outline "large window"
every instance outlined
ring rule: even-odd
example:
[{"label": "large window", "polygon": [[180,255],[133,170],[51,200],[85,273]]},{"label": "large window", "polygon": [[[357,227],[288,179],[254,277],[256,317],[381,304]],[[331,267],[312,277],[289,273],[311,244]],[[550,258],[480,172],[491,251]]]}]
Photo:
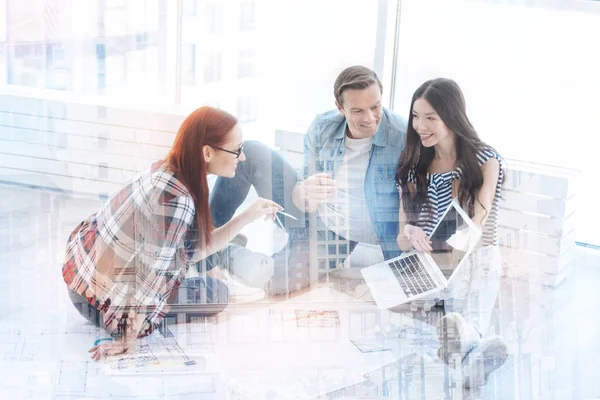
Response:
[{"label": "large window", "polygon": [[99,95],[119,101],[133,98],[144,101],[157,101],[165,90],[165,64],[158,48],[165,45],[166,25],[165,16],[160,13],[159,0],[140,0],[135,2],[113,1],[94,2],[94,7],[85,2],[46,0],[39,2],[40,7],[32,7],[32,2],[4,1],[0,2],[0,65],[1,83],[5,82],[13,85],[73,92],[79,95]]},{"label": "large window", "polygon": [[[276,129],[305,130],[315,116],[334,107],[332,87],[336,75],[345,67],[360,63],[378,70],[386,32],[379,29],[386,24],[385,11],[389,1],[360,0],[341,3],[337,0],[277,1],[271,0],[207,1],[187,0],[177,1],[149,0],[124,1],[116,0],[95,2],[93,7],[84,2],[44,0],[44,7],[31,7],[29,2],[0,0],[0,11],[9,3],[8,19],[0,18],[0,83],[72,92],[79,97],[101,97],[117,105],[179,105],[186,109],[206,104],[216,104],[233,113],[242,110],[244,119],[252,122],[244,127],[245,137],[261,140],[272,146]],[[238,104],[241,98],[254,98],[252,107]]]},{"label": "large window", "polygon": [[517,1],[510,2],[468,1],[406,0],[402,2],[395,95],[395,110],[406,116],[413,91],[427,79],[440,76],[455,79],[464,90],[470,118],[483,139],[496,147],[504,157],[579,170],[581,174],[577,189],[578,213],[577,240],[600,245],[600,235],[595,222],[596,200],[600,194],[598,186],[593,184],[596,168],[595,163],[594,129],[600,122],[595,95],[600,91],[600,59],[596,56],[597,40],[600,35],[600,4],[596,2],[582,2],[564,1],[556,8],[545,2]]},{"label": "large window", "polygon": [[[355,64],[362,64],[375,68],[376,52],[382,51],[383,34],[377,32],[386,21],[381,19],[380,6],[390,3],[386,1],[360,0],[341,3],[337,0],[318,0],[298,1],[248,0],[225,2],[212,0],[199,7],[197,17],[184,18],[183,43],[195,43],[204,79],[197,79],[195,87],[181,85],[181,104],[190,107],[217,102],[225,109],[236,114],[244,121],[244,138],[258,139],[273,146],[276,128],[304,131],[316,115],[334,108],[333,85],[336,76],[343,68]],[[182,60],[182,67],[185,71],[187,60]]]}]

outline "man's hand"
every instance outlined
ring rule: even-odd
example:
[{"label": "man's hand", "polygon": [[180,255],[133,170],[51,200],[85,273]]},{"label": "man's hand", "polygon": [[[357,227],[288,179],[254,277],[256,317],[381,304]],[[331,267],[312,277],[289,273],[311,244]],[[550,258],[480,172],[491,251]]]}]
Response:
[{"label": "man's hand", "polygon": [[331,175],[327,173],[319,173],[313,175],[298,183],[295,187],[292,194],[294,203],[299,209],[309,212],[313,212],[322,204],[327,203],[335,191],[336,187]]}]

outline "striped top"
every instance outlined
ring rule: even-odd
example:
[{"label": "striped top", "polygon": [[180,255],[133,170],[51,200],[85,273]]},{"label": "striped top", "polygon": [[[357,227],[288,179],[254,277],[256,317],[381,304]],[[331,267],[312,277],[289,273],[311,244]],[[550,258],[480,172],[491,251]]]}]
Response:
[{"label": "striped top", "polygon": [[[427,195],[428,193],[428,204],[434,217],[433,220],[425,205],[420,215],[418,224],[428,235],[432,234],[434,228],[452,200],[452,183],[460,179],[462,175],[462,169],[458,167],[451,171],[427,174],[428,184]],[[499,177],[496,186],[496,191],[489,217],[487,219],[482,234],[483,245],[498,245],[498,210],[502,184],[505,171],[505,163],[501,156],[491,149],[487,149],[477,153],[477,158],[480,166],[483,166],[489,159],[494,158],[498,160],[500,165]],[[414,168],[409,171],[408,178],[409,182],[416,184],[415,170]]]}]

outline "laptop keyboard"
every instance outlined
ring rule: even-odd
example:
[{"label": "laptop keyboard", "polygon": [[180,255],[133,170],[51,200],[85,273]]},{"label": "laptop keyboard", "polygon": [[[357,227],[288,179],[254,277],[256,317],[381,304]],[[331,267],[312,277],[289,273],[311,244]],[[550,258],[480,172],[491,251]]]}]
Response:
[{"label": "laptop keyboard", "polygon": [[412,296],[432,290],[436,288],[436,285],[429,275],[416,254],[411,255],[388,263],[402,288],[408,296]]}]

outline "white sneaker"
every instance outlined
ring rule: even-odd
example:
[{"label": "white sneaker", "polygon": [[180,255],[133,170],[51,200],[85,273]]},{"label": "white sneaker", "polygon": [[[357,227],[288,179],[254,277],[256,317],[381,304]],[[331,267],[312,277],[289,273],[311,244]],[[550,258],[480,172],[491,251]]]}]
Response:
[{"label": "white sneaker", "polygon": [[446,364],[450,364],[455,355],[459,358],[456,360],[460,364],[465,356],[473,349],[482,336],[474,327],[466,322],[463,316],[457,313],[449,313],[439,320],[437,327],[437,332],[441,346],[438,350],[438,355]]},{"label": "white sneaker", "polygon": [[500,335],[480,340],[463,361],[464,377],[463,386],[468,389],[482,387],[486,385],[490,374],[502,366],[506,361],[508,357],[508,347],[506,342]]},{"label": "white sneaker", "polygon": [[259,301],[265,298],[265,292],[263,289],[250,287],[240,279],[234,276],[231,276],[227,270],[223,270],[221,280],[227,285],[229,292],[229,298],[231,303],[246,303]]}]

